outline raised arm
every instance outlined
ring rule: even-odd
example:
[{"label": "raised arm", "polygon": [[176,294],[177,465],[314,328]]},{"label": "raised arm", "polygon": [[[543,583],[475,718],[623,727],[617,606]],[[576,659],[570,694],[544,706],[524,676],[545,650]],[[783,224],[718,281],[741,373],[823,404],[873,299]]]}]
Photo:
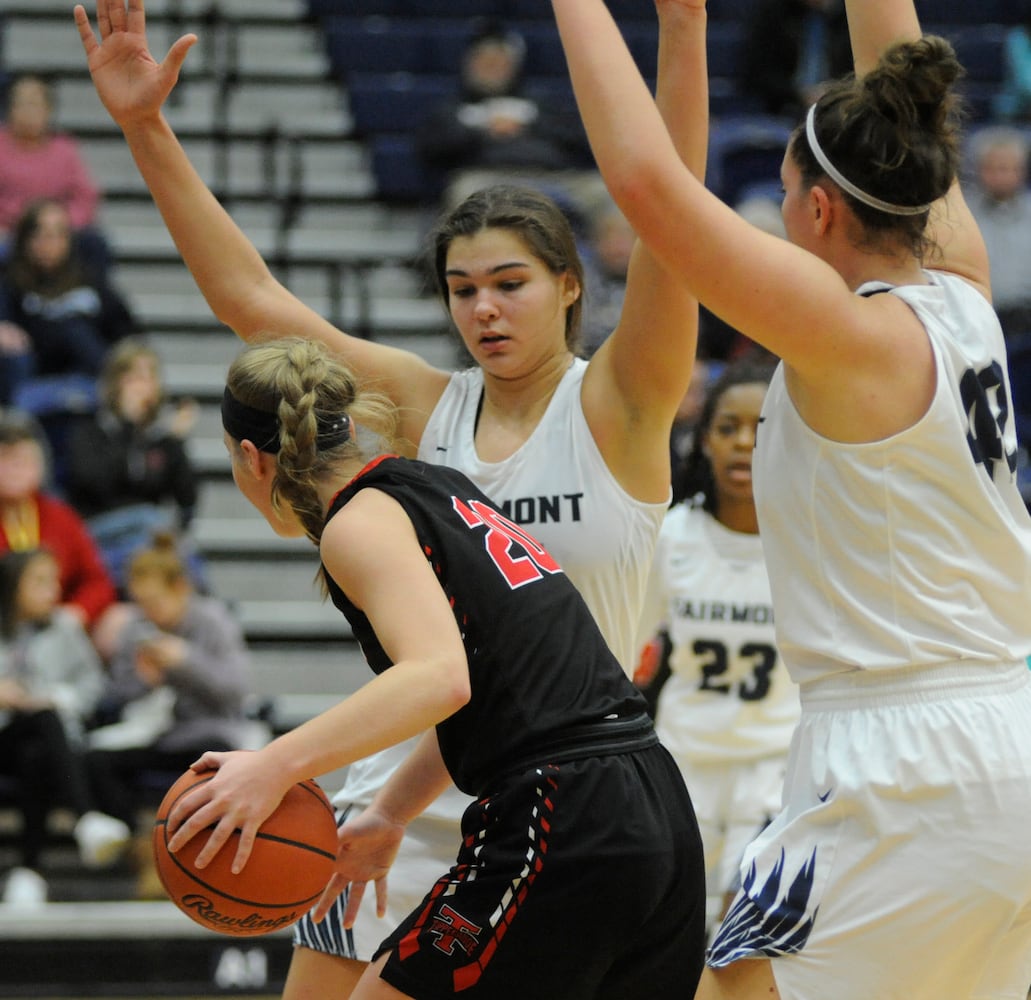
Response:
[{"label": "raised arm", "polygon": [[910,0],[845,0],[854,65],[857,75],[862,76],[874,68],[883,52],[893,44],[919,39],[922,34],[915,8]]},{"label": "raised arm", "polygon": [[659,113],[603,0],[552,0],[579,107],[596,160],[611,194],[645,244],[699,299],[734,328],[742,330],[781,357],[793,356],[816,373],[836,362],[831,348],[811,333],[826,326],[827,316],[838,316],[852,297],[845,283],[830,266],[784,240],[760,232],[712,195],[681,161]]},{"label": "raised arm", "polygon": [[[920,38],[922,33],[912,0],[846,0],[850,36],[856,72],[860,77],[875,67],[882,53],[894,44]],[[978,226],[965,202],[958,180],[932,216],[932,238],[942,249],[942,259],[934,263],[935,268],[956,273],[977,286],[990,298],[988,257]]]},{"label": "raised arm", "polygon": [[[673,418],[689,382],[697,343],[698,321],[697,301],[678,275],[668,270],[642,241],[632,251],[620,323],[593,359],[584,387],[584,403],[589,423],[610,468],[632,493],[662,502],[668,493],[668,437]],[[704,177],[708,129],[708,97],[705,0],[655,0],[659,23],[658,69],[655,99],[679,158],[697,178]],[[612,405],[616,399],[623,401],[622,410]]]},{"label": "raised arm", "polygon": [[247,341],[270,335],[291,335],[320,339],[403,408],[405,437],[417,443],[425,418],[448,379],[414,355],[343,334],[274,279],[262,258],[199,176],[162,113],[162,105],[175,85],[186,56],[197,39],[192,33],[179,37],[159,64],[147,46],[143,0],[97,0],[98,43],[84,8],[76,4],[74,14],[96,91],[111,116],[123,131],[136,164],[179,251],[215,316]]},{"label": "raised arm", "polygon": [[[832,245],[839,254],[848,243],[841,226],[849,220],[824,188],[797,185],[783,208],[793,242],[760,232],[719,201],[683,166],[616,26],[602,0],[552,0],[582,117],[607,186],[641,238],[715,314],[782,358],[822,406],[825,433],[845,434],[843,427],[867,426],[885,385],[892,384],[898,397],[915,398],[907,382],[926,359],[926,339],[913,323],[903,343],[896,335],[897,326],[909,324],[913,317],[896,303],[858,297],[853,291],[863,278],[864,255],[847,254],[840,270],[803,248],[808,244]],[[871,391],[856,391],[860,378]],[[913,355],[900,362],[903,347]]]}]

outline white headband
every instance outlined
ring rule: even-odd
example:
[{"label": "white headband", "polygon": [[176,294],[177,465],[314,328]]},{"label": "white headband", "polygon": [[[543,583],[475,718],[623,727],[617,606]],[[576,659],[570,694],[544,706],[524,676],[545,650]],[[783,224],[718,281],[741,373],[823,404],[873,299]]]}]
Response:
[{"label": "white headband", "polygon": [[932,205],[902,206],[887,202],[865,192],[843,176],[831,162],[820,146],[816,136],[815,125],[815,103],[809,107],[806,119],[806,135],[811,150],[816,159],[827,175],[840,187],[859,201],[873,208],[886,213],[901,216],[914,216],[927,212]]}]

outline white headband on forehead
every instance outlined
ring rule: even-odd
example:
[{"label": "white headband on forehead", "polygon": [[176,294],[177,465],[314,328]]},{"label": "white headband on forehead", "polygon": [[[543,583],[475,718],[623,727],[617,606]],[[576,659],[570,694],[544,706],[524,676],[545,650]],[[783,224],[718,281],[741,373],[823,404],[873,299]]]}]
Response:
[{"label": "white headband on forehead", "polygon": [[811,151],[826,174],[840,187],[859,201],[873,208],[886,213],[901,216],[913,216],[925,213],[931,208],[930,204],[914,206],[902,206],[887,202],[865,192],[845,177],[840,172],[831,162],[817,140],[815,128],[815,103],[809,107],[806,119],[806,135]]}]

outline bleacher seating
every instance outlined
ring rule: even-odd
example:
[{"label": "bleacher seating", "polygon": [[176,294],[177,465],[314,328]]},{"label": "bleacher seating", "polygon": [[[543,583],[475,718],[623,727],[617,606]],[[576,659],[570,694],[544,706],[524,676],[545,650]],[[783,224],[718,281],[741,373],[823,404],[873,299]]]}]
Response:
[{"label": "bleacher seating", "polygon": [[976,121],[985,121],[991,117],[993,99],[1003,81],[1005,64],[1004,49],[1007,25],[987,22],[960,26],[950,25],[944,28],[943,33],[952,43],[965,70],[965,76],[960,85],[970,117]]},{"label": "bleacher seating", "polygon": [[973,3],[968,0],[915,0],[916,9],[923,24],[976,25],[992,23],[1003,24],[1019,24],[1026,12],[1022,8],[1020,3],[1013,0],[977,0]]},{"label": "bleacher seating", "polygon": [[734,205],[748,188],[755,194],[758,185],[769,186],[779,182],[779,174],[786,144],[792,129],[791,124],[779,118],[766,115],[751,114],[713,118],[710,129],[706,184],[728,204]]},{"label": "bleacher seating", "polygon": [[[363,6],[323,1],[312,4],[313,15],[323,23],[326,49],[331,70],[347,93],[356,134],[368,142],[379,195],[393,201],[434,204],[442,189],[442,177],[427,172],[418,158],[412,130],[436,103],[458,92],[461,55],[477,22],[448,7],[445,17],[435,10],[430,17],[410,0],[396,0],[372,14],[362,14]],[[526,38],[525,89],[528,95],[547,102],[570,114],[575,114],[575,102],[558,33],[547,5],[535,1],[505,5],[506,24]],[[708,36],[712,116],[717,117],[756,113],[756,100],[742,93],[738,84],[743,37],[741,20],[726,16],[712,20]],[[658,31],[654,10],[635,1],[610,6],[644,77],[653,83],[656,72]]]}]

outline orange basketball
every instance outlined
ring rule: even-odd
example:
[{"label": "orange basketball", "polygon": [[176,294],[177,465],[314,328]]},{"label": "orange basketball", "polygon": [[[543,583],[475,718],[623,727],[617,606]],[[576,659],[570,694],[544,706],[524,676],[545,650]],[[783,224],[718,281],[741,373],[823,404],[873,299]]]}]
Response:
[{"label": "orange basketball", "polygon": [[205,869],[196,869],[194,861],[208,839],[204,830],[173,855],[168,850],[167,817],[176,802],[194,786],[211,780],[215,771],[198,773],[191,770],[183,774],[166,793],[157,813],[153,833],[153,848],[159,877],[170,898],[189,918],[218,933],[237,936],[259,935],[290,926],[302,917],[319,898],[332,873],[337,852],[337,833],[333,807],[315,780],[300,781],[289,790],[278,807],[260,827],[250,858],[240,874],[232,874],[231,866],[238,844],[239,832],[234,833]]}]

